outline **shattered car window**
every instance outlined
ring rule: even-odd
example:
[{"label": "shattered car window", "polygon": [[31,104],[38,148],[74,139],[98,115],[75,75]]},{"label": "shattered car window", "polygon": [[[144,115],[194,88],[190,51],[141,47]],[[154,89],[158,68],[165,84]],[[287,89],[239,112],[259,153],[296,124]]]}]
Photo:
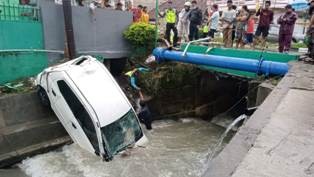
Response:
[{"label": "shattered car window", "polygon": [[138,121],[135,115],[133,110],[131,110],[120,119],[102,128],[101,129],[103,136],[105,139],[107,149],[108,147],[107,151],[110,155],[114,155],[123,150],[140,139],[143,135],[143,134]]}]

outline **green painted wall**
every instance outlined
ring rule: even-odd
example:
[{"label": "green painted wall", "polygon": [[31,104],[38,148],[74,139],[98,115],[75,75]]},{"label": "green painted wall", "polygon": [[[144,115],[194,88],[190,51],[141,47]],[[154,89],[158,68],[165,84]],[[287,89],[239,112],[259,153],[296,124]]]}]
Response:
[{"label": "green painted wall", "polygon": [[[37,21],[28,21],[20,20],[16,21],[4,20],[0,20],[0,50],[13,49],[44,49],[43,33],[42,24]],[[0,85],[14,80],[36,75],[46,67],[48,66],[48,62],[47,57],[45,53],[23,52],[0,52]]]}]

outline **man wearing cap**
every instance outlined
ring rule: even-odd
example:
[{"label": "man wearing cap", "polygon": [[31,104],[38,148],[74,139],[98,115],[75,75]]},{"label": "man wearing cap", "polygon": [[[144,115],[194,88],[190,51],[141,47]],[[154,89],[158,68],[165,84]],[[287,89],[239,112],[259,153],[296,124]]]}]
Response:
[{"label": "man wearing cap", "polygon": [[165,17],[166,19],[166,30],[165,35],[166,39],[170,44],[171,40],[170,41],[171,30],[174,34],[173,41],[173,46],[177,46],[178,36],[178,32],[176,27],[177,17],[177,11],[173,6],[173,4],[171,0],[168,0],[168,6],[164,13],[163,14],[159,13],[159,14],[162,18]]},{"label": "man wearing cap", "polygon": [[295,24],[297,19],[297,15],[294,11],[293,13],[293,9],[291,5],[287,5],[285,8],[286,10],[285,14],[279,17],[278,22],[279,26],[280,24],[279,33],[279,52],[289,52],[291,45],[292,37],[294,29]]},{"label": "man wearing cap", "polygon": [[256,30],[255,37],[254,45],[253,46],[257,45],[257,43],[262,43],[262,46],[265,46],[266,42],[266,39],[269,33],[270,25],[273,21],[274,14],[272,10],[270,10],[271,3],[270,1],[266,1],[265,4],[265,8],[257,10],[256,16],[259,16],[259,22]]},{"label": "man wearing cap", "polygon": [[181,42],[182,37],[187,43],[188,39],[189,31],[189,27],[190,23],[188,18],[190,11],[191,3],[189,2],[185,2],[184,7],[179,14],[179,18],[177,26],[178,32],[178,41]]},{"label": "man wearing cap", "polygon": [[232,0],[228,0],[227,3],[227,5],[228,9],[224,11],[223,12],[221,20],[222,22],[223,33],[223,37],[224,47],[229,48],[233,47],[232,46],[232,34],[234,23],[236,16],[236,11],[231,7],[233,7],[233,3]]},{"label": "man wearing cap", "polygon": [[199,37],[199,27],[202,23],[202,19],[203,15],[201,9],[199,9],[197,5],[197,1],[195,0],[193,0],[192,3],[191,7],[191,11],[189,15],[190,24],[189,33],[189,39],[190,41],[197,40]]}]

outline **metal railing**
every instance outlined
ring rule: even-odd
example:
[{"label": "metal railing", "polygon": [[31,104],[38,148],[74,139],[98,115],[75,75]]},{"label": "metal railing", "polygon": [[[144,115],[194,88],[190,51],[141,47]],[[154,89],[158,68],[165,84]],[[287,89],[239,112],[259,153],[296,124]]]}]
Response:
[{"label": "metal railing", "polygon": [[35,7],[27,5],[9,4],[5,4],[0,2],[0,21],[40,21],[40,9],[37,7]]}]

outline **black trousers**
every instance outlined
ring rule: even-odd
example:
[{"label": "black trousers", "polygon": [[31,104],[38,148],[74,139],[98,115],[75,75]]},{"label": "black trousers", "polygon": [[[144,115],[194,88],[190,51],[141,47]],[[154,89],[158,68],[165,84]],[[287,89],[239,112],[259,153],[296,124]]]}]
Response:
[{"label": "black trousers", "polygon": [[171,42],[170,38],[171,30],[173,31],[174,35],[173,42],[173,46],[177,46],[178,37],[178,33],[177,29],[175,25],[175,23],[167,23],[166,26],[166,35],[165,33],[166,37],[166,40],[170,43],[171,43],[170,40]]},{"label": "black trousers", "polygon": [[139,117],[140,122],[144,123],[147,129],[150,130],[152,129],[152,116],[149,110],[145,110],[143,111],[138,114],[138,119]]},{"label": "black trousers", "polygon": [[198,27],[198,25],[194,23],[190,23],[190,29],[189,40],[191,41],[199,39],[199,31],[197,25]]},{"label": "black trousers", "polygon": [[217,31],[218,30],[212,29],[211,28],[208,34],[209,37],[214,38],[214,36]]}]

